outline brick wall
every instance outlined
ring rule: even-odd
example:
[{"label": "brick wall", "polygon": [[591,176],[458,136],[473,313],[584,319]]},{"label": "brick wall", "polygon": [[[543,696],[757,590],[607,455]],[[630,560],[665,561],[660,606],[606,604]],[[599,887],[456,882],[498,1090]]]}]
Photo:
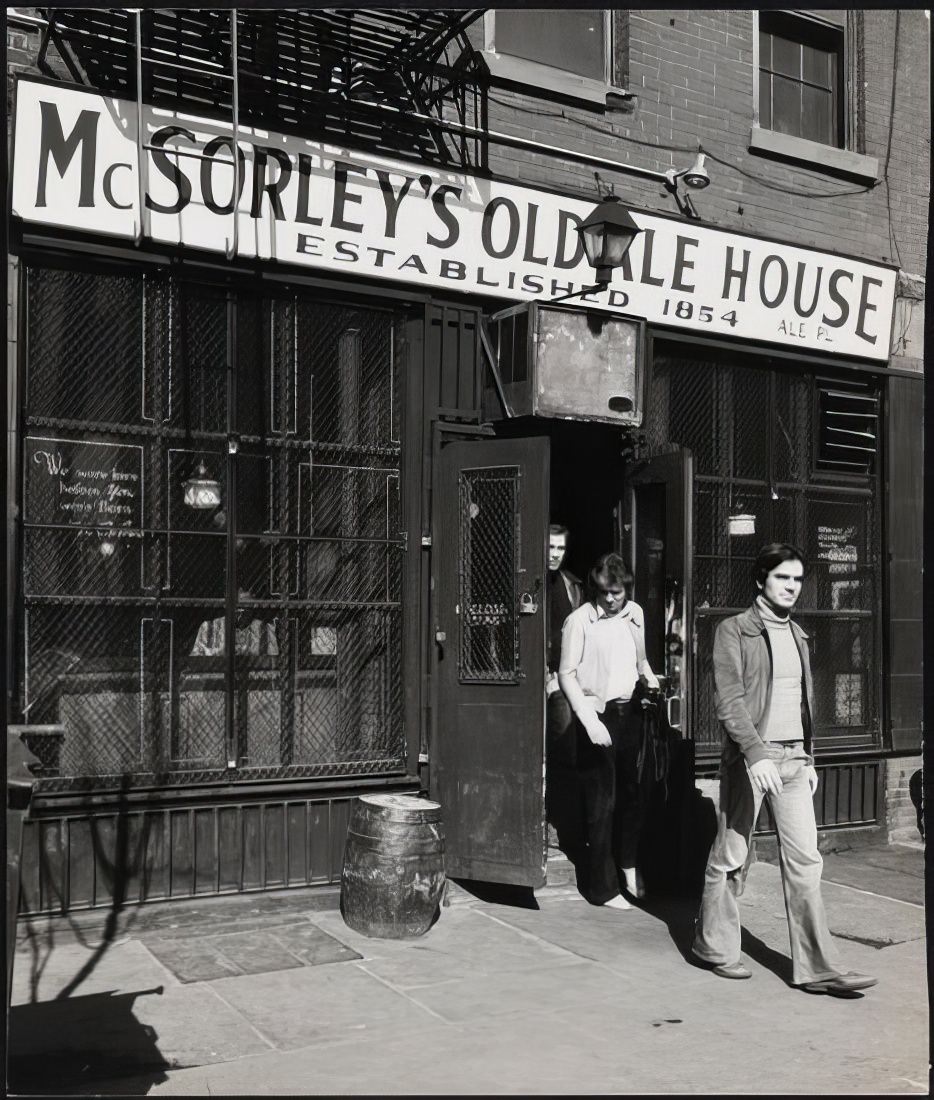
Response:
[{"label": "brick wall", "polygon": [[[659,171],[688,165],[699,144],[710,153],[711,185],[692,199],[705,222],[721,228],[757,234],[897,265],[901,270],[893,344],[893,366],[921,371],[930,153],[930,113],[928,72],[929,22],[922,10],[868,10],[861,12],[864,90],[861,126],[864,153],[879,161],[879,179],[875,186],[756,156],[748,150],[753,116],[753,12],[682,9],[629,12],[629,88],[634,98],[610,108],[549,100],[521,91],[493,88],[490,94],[490,127]],[[595,196],[593,168],[494,146],[490,153],[493,172],[532,185],[549,185],[586,197]],[[675,215],[675,203],[661,186],[603,169],[600,174],[624,200],[640,208]],[[483,32],[478,25],[473,32],[478,46]]]}]

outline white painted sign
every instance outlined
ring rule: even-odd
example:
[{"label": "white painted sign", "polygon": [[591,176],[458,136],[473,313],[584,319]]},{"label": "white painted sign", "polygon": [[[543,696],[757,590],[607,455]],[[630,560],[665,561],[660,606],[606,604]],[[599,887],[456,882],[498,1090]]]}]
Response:
[{"label": "white painted sign", "polygon": [[[431,166],[412,164],[245,126],[238,133],[239,182],[235,216],[231,123],[143,107],[144,145],[140,179],[136,104],[62,86],[20,79],[17,86],[12,213],[25,221],[124,238],[142,234],[156,242],[294,264],[304,267],[519,301],[552,298],[590,285],[595,274],[583,255],[575,229],[595,204]],[[656,323],[810,350],[882,360],[889,359],[896,271],[876,264],[631,211],[641,231],[608,289],[578,300],[596,310],[613,310]],[[140,193],[146,197],[140,230]]]}]

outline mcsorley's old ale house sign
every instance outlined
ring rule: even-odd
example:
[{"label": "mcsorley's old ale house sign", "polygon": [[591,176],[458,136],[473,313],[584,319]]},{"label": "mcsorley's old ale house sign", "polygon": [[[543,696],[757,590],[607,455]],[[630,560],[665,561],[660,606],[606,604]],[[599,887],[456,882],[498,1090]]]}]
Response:
[{"label": "mcsorley's old ale house sign", "polygon": [[[143,107],[144,150],[137,152],[137,104],[59,85],[20,79],[17,86],[13,164],[13,214],[27,222],[135,240],[140,233],[155,242],[231,254],[237,216],[237,255],[368,277],[519,301],[550,298],[586,287],[594,280],[574,230],[592,208],[589,202],[426,165],[412,164],[243,126],[238,132],[238,193],[235,202],[231,123]],[[810,350],[880,360],[889,358],[896,272],[889,267],[633,211],[641,232],[607,290],[582,299],[590,308],[624,313],[657,323]]]}]

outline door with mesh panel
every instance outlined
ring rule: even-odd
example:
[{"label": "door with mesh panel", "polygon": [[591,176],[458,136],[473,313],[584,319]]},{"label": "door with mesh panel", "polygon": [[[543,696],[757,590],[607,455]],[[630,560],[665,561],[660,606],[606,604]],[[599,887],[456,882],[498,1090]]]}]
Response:
[{"label": "door with mesh panel", "polygon": [[537,887],[544,883],[545,845],[543,788],[544,752],[544,592],[548,512],[548,440],[543,438],[449,442],[442,448],[435,479],[433,619],[437,703],[431,743],[432,793],[442,803],[446,842],[446,870],[450,876]]}]

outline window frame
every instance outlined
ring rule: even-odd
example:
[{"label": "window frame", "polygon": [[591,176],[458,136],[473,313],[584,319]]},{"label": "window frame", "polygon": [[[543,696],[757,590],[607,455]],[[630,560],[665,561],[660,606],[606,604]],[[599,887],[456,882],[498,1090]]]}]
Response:
[{"label": "window frame", "polygon": [[496,49],[495,21],[496,9],[489,9],[483,15],[483,48],[480,54],[493,78],[507,83],[524,85],[534,88],[538,91],[605,106],[608,95],[629,97],[631,93],[624,87],[615,83],[614,60],[618,13],[613,9],[601,9],[604,20],[604,79],[600,80],[536,61],[501,52]]},{"label": "window frame", "polygon": [[767,11],[768,16],[775,14],[813,26],[821,31],[837,31],[843,36],[837,77],[838,89],[838,112],[844,116],[839,126],[843,144],[835,146],[766,128],[761,125],[759,88],[761,67],[760,46],[760,11],[752,11],[752,121],[748,148],[752,154],[802,166],[863,183],[876,183],[879,173],[878,159],[855,148],[858,130],[857,112],[862,90],[855,87],[852,66],[854,51],[854,36],[859,32],[849,15],[843,24],[821,18],[818,13],[784,9]]},{"label": "window frame", "polygon": [[[847,26],[799,12],[769,9],[764,13],[756,11],[754,46],[755,89],[754,94],[754,123],[761,126],[761,104],[759,91],[762,70],[761,45],[761,33],[777,34],[786,40],[813,46],[828,54],[835,53],[837,58],[837,70],[832,94],[835,98],[835,112],[834,127],[836,134],[836,143],[814,142],[831,148],[848,149],[850,142],[850,113],[847,109],[847,61],[850,51],[850,44]],[[762,14],[770,20],[801,27],[801,33],[793,39],[777,30],[762,30]],[[835,48],[827,48],[826,41],[839,34],[839,41]],[[813,85],[802,77],[790,78],[798,85]],[[814,37],[814,41],[806,41],[809,31]],[[784,135],[798,137],[802,140],[814,140],[795,135]]]}]

